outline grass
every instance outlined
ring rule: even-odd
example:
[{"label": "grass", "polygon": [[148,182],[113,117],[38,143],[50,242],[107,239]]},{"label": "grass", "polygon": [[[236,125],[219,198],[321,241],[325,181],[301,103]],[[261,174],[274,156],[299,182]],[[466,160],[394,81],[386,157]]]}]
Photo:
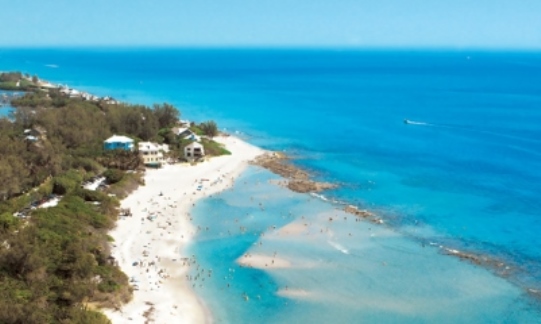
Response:
[{"label": "grass", "polygon": [[207,155],[216,156],[227,155],[231,155],[231,152],[226,149],[223,145],[212,140],[204,139],[203,138],[201,142],[204,147],[206,156]]},{"label": "grass", "polygon": [[143,185],[144,181],[141,173],[125,173],[123,177],[120,181],[110,185],[106,192],[109,194],[115,195],[118,199],[122,199],[128,196],[132,192],[137,189],[139,185]]}]

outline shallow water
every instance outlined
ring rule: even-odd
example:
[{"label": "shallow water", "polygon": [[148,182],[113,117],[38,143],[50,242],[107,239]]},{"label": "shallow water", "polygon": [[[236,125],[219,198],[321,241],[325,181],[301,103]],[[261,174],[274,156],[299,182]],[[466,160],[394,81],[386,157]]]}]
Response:
[{"label": "shallow water", "polygon": [[[346,323],[361,322],[395,323],[446,322],[450,323],[509,322],[529,323],[539,318],[536,309],[525,300],[521,290],[485,270],[440,254],[437,247],[423,246],[383,226],[362,221],[310,196],[292,193],[270,182],[276,176],[252,166],[237,182],[234,188],[199,203],[193,212],[195,225],[201,228],[187,254],[197,257],[197,264],[192,267],[194,288],[211,309],[218,323],[245,323],[254,321],[264,323],[303,322],[325,323],[330,322]],[[234,260],[247,253],[254,255],[261,254],[291,261],[291,267],[274,269],[269,268],[257,269],[239,266]],[[283,227],[291,228],[298,223],[303,229],[301,233],[291,230],[285,235]],[[302,296],[280,296],[279,292],[297,294]]]}]

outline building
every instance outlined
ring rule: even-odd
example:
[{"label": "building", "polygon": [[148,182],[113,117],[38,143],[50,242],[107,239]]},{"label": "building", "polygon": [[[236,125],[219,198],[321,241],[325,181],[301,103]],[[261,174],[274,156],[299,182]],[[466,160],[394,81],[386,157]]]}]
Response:
[{"label": "building", "polygon": [[25,140],[32,142],[36,142],[41,139],[45,140],[46,138],[46,131],[43,127],[39,126],[35,126],[35,127],[29,129],[25,129],[23,133],[25,138]]},{"label": "building", "polygon": [[108,139],[104,141],[104,149],[107,150],[113,150],[117,149],[126,150],[132,151],[134,148],[134,142],[131,138],[124,136],[116,135],[114,135]]},{"label": "building", "polygon": [[77,90],[71,88],[65,87],[61,87],[60,92],[65,95],[71,98],[77,98],[81,97],[81,92],[80,92]]},{"label": "building", "polygon": [[190,127],[191,122],[188,120],[179,120],[177,124],[182,127]]},{"label": "building", "polygon": [[138,150],[139,154],[143,161],[146,166],[161,166],[165,162],[163,152],[168,152],[169,148],[167,144],[161,145],[156,143],[148,142],[140,142],[138,145]]},{"label": "building", "polygon": [[202,139],[201,138],[188,128],[182,127],[176,127],[172,129],[173,133],[181,138],[181,139],[186,140],[200,141]]},{"label": "building", "polygon": [[192,162],[200,159],[204,157],[204,155],[205,155],[203,146],[199,143],[197,142],[193,142],[185,147],[184,150],[184,156],[187,161]]}]

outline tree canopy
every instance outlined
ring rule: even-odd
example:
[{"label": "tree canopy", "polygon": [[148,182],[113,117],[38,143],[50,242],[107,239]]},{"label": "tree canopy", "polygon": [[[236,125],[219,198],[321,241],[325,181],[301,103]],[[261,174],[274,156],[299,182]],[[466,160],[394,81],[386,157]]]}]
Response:
[{"label": "tree canopy", "polygon": [[[173,127],[179,116],[178,109],[168,104],[156,105],[152,108],[140,105],[114,104],[104,101],[89,101],[78,98],[70,98],[55,90],[47,92],[29,92],[11,103],[16,107],[11,120],[0,117],[0,243],[0,323],[86,323],[93,324],[110,322],[101,313],[89,310],[85,305],[90,302],[100,305],[115,306],[127,301],[131,295],[131,289],[125,276],[110,256],[107,231],[111,229],[117,216],[118,200],[98,191],[90,191],[82,188],[82,182],[112,167],[104,174],[110,184],[110,192],[122,197],[139,182],[136,174],[119,171],[128,168],[135,169],[141,164],[136,152],[103,150],[103,141],[114,134],[121,134],[139,140],[163,142],[164,128]],[[17,219],[13,214],[35,201],[52,194],[59,194],[64,196],[57,207],[32,210],[30,220]],[[8,80],[19,78],[19,74],[2,76]]]},{"label": "tree canopy", "polygon": [[199,125],[199,128],[202,130],[203,134],[212,138],[218,135],[218,129],[217,124],[213,121],[212,120],[210,121],[204,122]]},{"label": "tree canopy", "polygon": [[[153,141],[170,144],[173,154],[180,154],[187,141],[172,132],[181,114],[173,105],[163,104],[151,107],[100,100],[93,101],[68,97],[55,88],[46,92],[35,90],[11,101],[16,109],[10,119],[0,117],[0,323],[12,324],[53,323],[79,323],[98,324],[110,322],[102,314],[88,309],[87,303],[115,306],[127,301],[132,294],[126,277],[116,265],[110,254],[107,233],[113,226],[118,214],[118,199],[107,194],[123,197],[142,182],[137,173],[122,171],[128,169],[137,169],[142,162],[135,151],[103,151],[103,141],[114,134],[128,136],[137,141]],[[64,195],[57,207],[30,211],[30,219],[19,219],[12,215],[28,207],[31,203],[54,194]],[[82,189],[82,182],[98,175],[104,175],[109,185],[106,193]],[[227,150],[214,141],[204,138],[202,142],[207,152],[212,155],[229,154]],[[191,128],[210,137],[217,136],[218,128],[213,120]],[[20,73],[0,75],[0,82],[12,82],[23,77]]]}]

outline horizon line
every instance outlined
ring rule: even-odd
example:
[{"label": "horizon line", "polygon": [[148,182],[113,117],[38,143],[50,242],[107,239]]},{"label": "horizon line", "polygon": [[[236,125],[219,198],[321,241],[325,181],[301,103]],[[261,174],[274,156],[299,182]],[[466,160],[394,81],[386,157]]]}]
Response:
[{"label": "horizon line", "polygon": [[12,46],[0,45],[0,50],[78,50],[161,50],[263,50],[306,50],[343,51],[409,51],[460,52],[464,51],[485,52],[541,52],[541,47],[507,47],[443,46],[347,46],[349,45],[337,46],[315,45],[311,46],[301,45],[297,46],[291,45],[263,45],[259,46],[251,45],[199,45],[149,44],[125,44],[121,45],[101,44],[86,44],[82,45],[16,45]]}]

